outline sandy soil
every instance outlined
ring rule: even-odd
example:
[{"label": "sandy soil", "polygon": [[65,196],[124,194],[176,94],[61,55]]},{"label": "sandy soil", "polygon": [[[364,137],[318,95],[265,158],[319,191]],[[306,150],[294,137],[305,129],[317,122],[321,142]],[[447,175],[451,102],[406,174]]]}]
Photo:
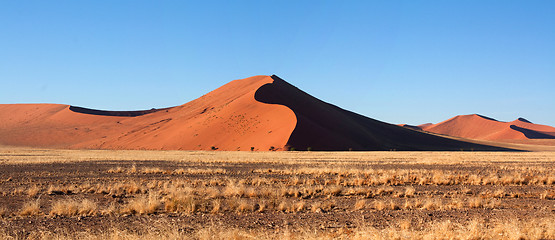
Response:
[{"label": "sandy soil", "polygon": [[[94,234],[114,228],[139,234],[163,226],[171,226],[186,234],[195,232],[210,226],[223,229],[230,228],[260,231],[270,233],[287,230],[333,233],[348,237],[350,233],[364,227],[385,228],[396,226],[417,231],[439,222],[466,224],[476,220],[487,225],[508,220],[517,223],[525,223],[543,219],[555,220],[555,169],[553,153],[390,152],[304,152],[269,152],[265,153],[150,151],[105,151],[18,149],[6,147],[0,149],[0,211],[1,231],[7,236],[29,237],[65,232]],[[37,212],[25,213],[25,204],[38,202]],[[94,203],[94,208],[79,204],[85,199]],[[65,209],[77,208],[76,212],[62,211],[56,204]],[[140,206],[141,199],[148,202]]]}]

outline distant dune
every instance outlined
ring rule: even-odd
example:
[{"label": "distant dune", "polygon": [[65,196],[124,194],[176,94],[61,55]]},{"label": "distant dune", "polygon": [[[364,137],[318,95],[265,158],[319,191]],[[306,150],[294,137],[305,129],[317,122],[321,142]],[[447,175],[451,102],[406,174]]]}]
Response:
[{"label": "distant dune", "polygon": [[419,131],[422,131],[422,128],[420,126],[416,126],[407,124],[396,124],[399,126],[403,127],[408,128]]},{"label": "distant dune", "polygon": [[475,114],[470,115],[460,115],[439,123],[425,126],[421,126],[422,130],[435,133],[459,137],[473,139],[490,140],[494,141],[501,140],[517,140],[540,139],[555,139],[555,128],[550,126],[535,124],[523,118],[518,119],[510,122],[503,122],[487,117]]},{"label": "distant dune", "polygon": [[[207,150],[250,151],[286,150],[290,149],[305,150],[484,150],[494,151],[510,149],[463,141],[430,134],[378,121],[340,108],[313,97],[276,76],[257,76],[239,80],[235,80],[191,102],[176,107],[138,111],[111,111],[97,110],[74,106],[51,104],[0,104],[0,144],[8,145],[61,148],[107,149]],[[521,125],[513,124],[517,127],[529,129],[523,120]]]}]

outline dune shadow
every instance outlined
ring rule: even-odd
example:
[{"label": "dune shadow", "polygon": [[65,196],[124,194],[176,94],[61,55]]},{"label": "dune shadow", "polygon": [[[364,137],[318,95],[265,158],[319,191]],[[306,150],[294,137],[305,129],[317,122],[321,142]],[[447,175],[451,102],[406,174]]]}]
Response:
[{"label": "dune shadow", "polygon": [[485,119],[497,122],[499,122],[499,121],[493,118],[478,114],[475,114],[478,116]]},{"label": "dune shadow", "polygon": [[510,128],[514,130],[518,131],[524,134],[527,138],[532,139],[555,139],[555,136],[554,136],[540,132],[524,128],[516,126],[517,125],[510,125]]},{"label": "dune shadow", "polygon": [[69,110],[75,112],[85,114],[104,116],[108,116],[129,117],[134,117],[148,114],[164,110],[167,110],[171,108],[153,109],[148,110],[128,111],[113,111],[99,110],[86,108],[75,106],[71,106],[70,105]]},{"label": "dune shadow", "polygon": [[322,101],[306,93],[276,76],[272,74],[273,83],[269,83],[262,86],[255,92],[255,100],[263,103],[284,105],[293,111],[297,119],[296,125],[289,138],[287,146],[299,150],[327,150],[336,151],[359,150],[378,150],[387,151],[392,150],[415,151],[421,150],[438,151],[446,150],[453,151],[467,150],[472,151],[511,151],[511,149],[490,146],[455,140],[437,136],[379,121],[341,108]]},{"label": "dune shadow", "polygon": [[516,120],[527,123],[533,123],[528,120],[524,118],[520,117]]}]

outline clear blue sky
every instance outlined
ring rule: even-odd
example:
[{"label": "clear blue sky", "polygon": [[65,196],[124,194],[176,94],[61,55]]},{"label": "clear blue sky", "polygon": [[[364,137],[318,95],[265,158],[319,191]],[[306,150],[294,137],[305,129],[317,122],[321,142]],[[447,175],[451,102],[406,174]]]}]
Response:
[{"label": "clear blue sky", "polygon": [[119,110],[147,109],[180,105],[196,98],[232,80],[257,75],[277,75],[316,97],[344,108],[386,122],[416,124],[441,121],[456,115],[478,113],[508,122],[522,116],[536,123],[555,125],[555,1],[510,1],[504,0],[450,1],[225,1],[1,1],[0,9],[0,103],[60,103],[100,109]]}]

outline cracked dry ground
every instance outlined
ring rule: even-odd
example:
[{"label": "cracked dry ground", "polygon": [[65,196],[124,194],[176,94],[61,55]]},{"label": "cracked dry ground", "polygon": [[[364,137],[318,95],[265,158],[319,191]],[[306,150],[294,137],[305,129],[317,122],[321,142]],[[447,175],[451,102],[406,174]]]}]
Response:
[{"label": "cracked dry ground", "polygon": [[0,234],[1,238],[28,239],[71,238],[88,239],[208,238],[265,239],[279,238],[300,239],[323,238],[359,239],[372,238],[423,238],[430,237],[475,238],[555,238],[555,153],[402,152],[227,152],[63,150],[26,149],[3,147],[0,151]]}]

